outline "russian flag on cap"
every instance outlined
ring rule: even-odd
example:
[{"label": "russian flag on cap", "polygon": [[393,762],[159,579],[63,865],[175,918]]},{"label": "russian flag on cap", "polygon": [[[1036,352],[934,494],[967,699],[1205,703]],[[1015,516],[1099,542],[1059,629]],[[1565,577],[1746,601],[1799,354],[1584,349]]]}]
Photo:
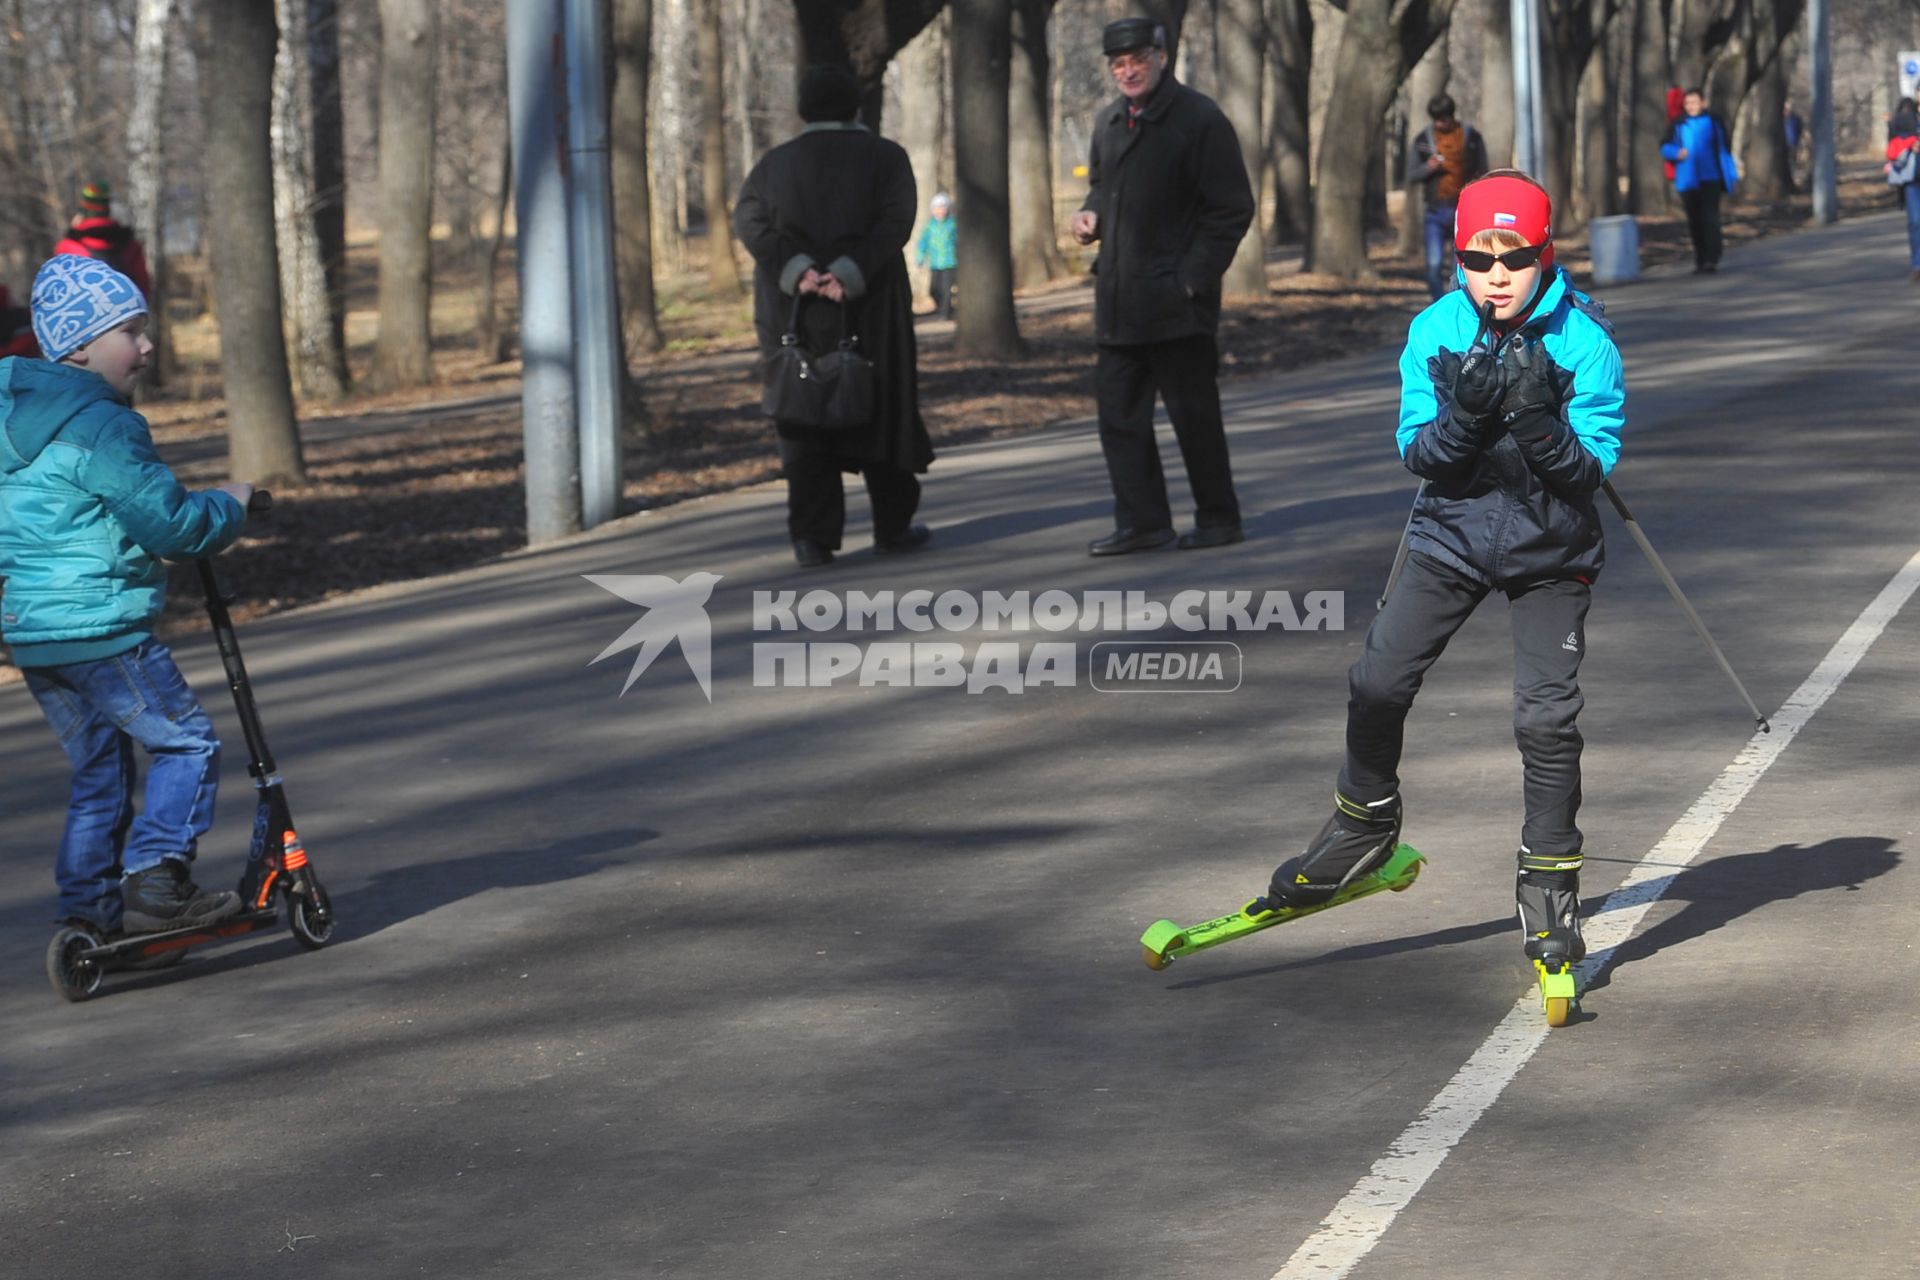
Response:
[{"label": "russian flag on cap", "polygon": [[1495,227],[1513,227],[1517,225],[1516,215],[1502,212],[1496,212],[1492,215]]}]

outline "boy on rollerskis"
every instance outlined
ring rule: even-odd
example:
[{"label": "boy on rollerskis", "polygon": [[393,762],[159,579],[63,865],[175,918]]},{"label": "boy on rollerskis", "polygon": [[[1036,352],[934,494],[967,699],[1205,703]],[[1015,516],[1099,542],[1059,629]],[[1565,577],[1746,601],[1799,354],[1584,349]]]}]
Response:
[{"label": "boy on rollerskis", "polygon": [[1400,362],[1403,388],[1397,442],[1403,461],[1423,482],[1409,525],[1407,559],[1351,670],[1345,764],[1338,778],[1335,811],[1303,854],[1280,865],[1260,906],[1270,909],[1321,904],[1392,856],[1403,824],[1399,774],[1405,720],[1426,672],[1481,601],[1496,590],[1509,601],[1515,654],[1514,730],[1523,765],[1525,818],[1517,858],[1517,904],[1527,957],[1558,969],[1585,956],[1578,918],[1582,835],[1575,822],[1581,797],[1578,675],[1592,584],[1604,563],[1604,542],[1593,496],[1619,457],[1624,398],[1621,358],[1598,311],[1554,264],[1547,193],[1523,173],[1504,169],[1470,184],[1461,191],[1455,230],[1462,289],[1444,295],[1413,320]]},{"label": "boy on rollerskis", "polygon": [[[203,892],[188,879],[198,840],[212,825],[220,747],[212,724],[153,629],[164,604],[168,558],[208,557],[235,541],[245,522],[252,485],[230,483],[206,492],[187,492],[156,454],[146,420],[131,408],[131,395],[154,347],[145,332],[148,303],[130,278],[96,259],[62,254],[42,265],[31,291],[31,323],[45,359],[0,360],[0,575],[5,577],[0,632],[73,766],[69,811],[55,869],[62,918],[110,936],[208,924],[240,910],[238,894]],[[144,810],[134,817],[135,743],[150,755]]]}]

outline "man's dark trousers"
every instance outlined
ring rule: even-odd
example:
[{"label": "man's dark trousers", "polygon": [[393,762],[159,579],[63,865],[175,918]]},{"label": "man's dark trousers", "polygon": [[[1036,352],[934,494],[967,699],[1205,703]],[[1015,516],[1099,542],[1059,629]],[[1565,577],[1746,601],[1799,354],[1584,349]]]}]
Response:
[{"label": "man's dark trousers", "polygon": [[1692,190],[1680,194],[1686,215],[1697,266],[1714,267],[1719,263],[1723,249],[1720,206],[1724,188],[1719,181],[1702,181]]},{"label": "man's dark trousers", "polygon": [[1236,525],[1241,517],[1234,491],[1217,383],[1218,357],[1215,339],[1207,333],[1156,343],[1100,346],[1096,373],[1100,439],[1115,497],[1115,528],[1146,531],[1172,528],[1173,523],[1153,422],[1156,393],[1164,400],[1184,460],[1196,506],[1196,524],[1203,529]]},{"label": "man's dark trousers", "polygon": [[[790,538],[810,540],[830,550],[840,549],[845,522],[845,497],[842,473],[847,460],[825,437],[821,441],[795,439],[781,436],[780,453],[788,485]],[[917,509],[922,486],[914,473],[881,463],[855,461],[865,479],[872,508],[873,533],[877,542],[891,541],[905,534]]]},{"label": "man's dark trousers", "polygon": [[[1524,844],[1535,854],[1579,853],[1583,837],[1574,822],[1581,802],[1580,763],[1583,741],[1575,723],[1584,702],[1576,679],[1585,647],[1584,624],[1592,594],[1587,583],[1569,578],[1508,589],[1515,661],[1514,733],[1523,760]],[[1405,719],[1429,667],[1492,588],[1423,553],[1414,552],[1365,638],[1362,655],[1351,670],[1346,763],[1339,781],[1341,793],[1363,803],[1381,800],[1397,791]]]}]

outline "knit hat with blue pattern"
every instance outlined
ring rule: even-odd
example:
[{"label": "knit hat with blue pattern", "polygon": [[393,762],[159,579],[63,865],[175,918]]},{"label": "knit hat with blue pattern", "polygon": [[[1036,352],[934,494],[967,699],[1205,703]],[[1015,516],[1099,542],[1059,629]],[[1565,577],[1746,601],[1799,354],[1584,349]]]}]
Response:
[{"label": "knit hat with blue pattern", "polygon": [[104,262],[85,256],[64,253],[48,260],[35,276],[30,295],[31,324],[44,358],[56,362],[131,319],[149,313],[147,301],[133,281]]}]

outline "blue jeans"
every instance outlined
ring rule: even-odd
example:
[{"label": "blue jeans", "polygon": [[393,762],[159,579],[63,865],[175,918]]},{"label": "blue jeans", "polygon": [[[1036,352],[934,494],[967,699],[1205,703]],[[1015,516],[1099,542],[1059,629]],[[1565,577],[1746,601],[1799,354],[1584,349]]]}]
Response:
[{"label": "blue jeans", "polygon": [[1920,182],[1906,184],[1902,189],[1904,198],[1912,270],[1920,271]]},{"label": "blue jeans", "polygon": [[[68,816],[55,870],[62,917],[88,921],[111,933],[121,926],[120,877],[154,867],[169,857],[189,864],[213,820],[221,749],[212,722],[185,681],[166,645],[151,639],[122,654],[90,662],[22,669],[26,681],[73,766]],[[143,811],[134,817],[135,743],[150,755]]]},{"label": "blue jeans", "polygon": [[1455,227],[1456,207],[1450,205],[1427,209],[1424,219],[1424,235],[1426,274],[1431,297],[1437,300],[1453,287],[1454,280],[1452,247]]}]

